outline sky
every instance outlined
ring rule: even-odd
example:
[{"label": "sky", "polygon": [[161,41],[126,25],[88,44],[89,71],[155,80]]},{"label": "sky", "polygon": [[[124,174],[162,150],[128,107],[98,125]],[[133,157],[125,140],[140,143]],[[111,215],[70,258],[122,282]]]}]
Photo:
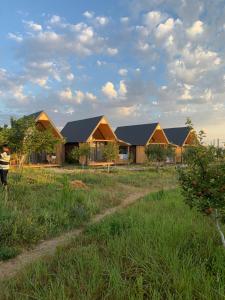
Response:
[{"label": "sky", "polygon": [[154,122],[160,122],[163,127],[184,126],[187,117],[190,117],[198,130],[203,129],[207,134],[207,140],[212,141],[219,138],[222,143],[225,139],[225,0],[109,0],[41,0],[37,1],[23,0],[1,0],[0,16],[0,125],[8,122],[11,116],[17,118],[44,109],[60,129],[69,121],[101,115],[106,115],[113,127]]}]

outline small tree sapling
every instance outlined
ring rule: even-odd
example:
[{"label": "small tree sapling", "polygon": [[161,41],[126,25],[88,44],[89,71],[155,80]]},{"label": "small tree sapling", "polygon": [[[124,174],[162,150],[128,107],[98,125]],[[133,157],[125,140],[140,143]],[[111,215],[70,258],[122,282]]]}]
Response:
[{"label": "small tree sapling", "polygon": [[164,162],[166,159],[167,155],[167,151],[166,147],[163,146],[158,144],[149,144],[145,149],[145,153],[147,158],[149,162],[155,162],[157,170],[159,169],[160,163]]},{"label": "small tree sapling", "polygon": [[108,143],[108,144],[104,146],[103,155],[104,159],[107,161],[108,165],[108,174],[110,171],[110,162],[115,161],[119,156],[119,148],[118,144],[114,142],[112,142]]}]

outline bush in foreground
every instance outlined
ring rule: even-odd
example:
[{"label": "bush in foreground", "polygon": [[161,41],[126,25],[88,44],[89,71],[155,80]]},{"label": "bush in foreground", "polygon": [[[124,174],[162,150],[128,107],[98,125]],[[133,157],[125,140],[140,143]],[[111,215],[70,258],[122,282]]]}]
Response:
[{"label": "bush in foreground", "polygon": [[219,223],[225,221],[225,157],[222,149],[211,146],[204,146],[203,141],[204,134],[201,130],[198,136],[199,144],[189,149],[185,155],[185,159],[187,166],[178,169],[179,179],[182,188],[185,201],[191,208],[195,208],[206,215],[210,216],[215,223],[220,234],[223,245],[225,248],[225,239]]}]

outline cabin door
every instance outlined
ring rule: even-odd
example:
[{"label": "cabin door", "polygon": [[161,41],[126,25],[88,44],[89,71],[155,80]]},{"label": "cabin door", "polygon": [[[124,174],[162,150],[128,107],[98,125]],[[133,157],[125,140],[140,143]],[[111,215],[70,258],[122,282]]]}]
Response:
[{"label": "cabin door", "polygon": [[36,164],[42,163],[46,163],[47,161],[46,154],[47,153],[43,151],[42,153],[32,153],[29,158],[29,163]]},{"label": "cabin door", "polygon": [[104,161],[103,153],[105,145],[105,143],[103,142],[97,142],[96,145],[96,161]]},{"label": "cabin door", "polygon": [[130,155],[132,158],[132,162],[135,163],[136,163],[136,146],[131,146],[130,149]]}]

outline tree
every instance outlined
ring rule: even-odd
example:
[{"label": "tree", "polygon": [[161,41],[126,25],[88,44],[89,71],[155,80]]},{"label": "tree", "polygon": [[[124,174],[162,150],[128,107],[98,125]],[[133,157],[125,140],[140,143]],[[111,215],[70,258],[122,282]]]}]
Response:
[{"label": "tree", "polygon": [[[185,159],[187,167],[178,169],[179,182],[181,186],[185,201],[191,208],[195,208],[204,214],[212,218],[219,232],[224,248],[225,246],[225,239],[222,231],[220,227],[220,222],[225,222],[225,160],[224,155],[221,154],[223,152],[212,146],[204,146],[203,142],[205,134],[202,130],[198,134],[199,143],[193,147],[188,149],[185,155]],[[218,151],[220,155],[218,157]]]},{"label": "tree", "polygon": [[39,153],[44,152],[51,153],[55,151],[56,146],[59,142],[63,142],[59,138],[55,137],[51,129],[41,130],[37,128],[34,117],[24,117],[17,120],[12,118],[10,122],[11,126],[3,130],[5,133],[2,135],[5,136],[10,147],[12,152],[16,153],[19,161],[19,166],[22,167],[24,162],[28,156],[32,153]]},{"label": "tree", "polygon": [[79,147],[77,146],[73,148],[69,154],[68,157],[67,161],[70,163],[75,163],[79,161],[80,156]]},{"label": "tree", "polygon": [[2,128],[0,125],[0,147],[3,147],[1,146],[8,143],[8,139],[9,129],[7,125],[4,125]]},{"label": "tree", "polygon": [[55,137],[51,129],[40,130],[35,127],[28,131],[27,135],[24,140],[24,145],[23,149],[25,154],[29,155],[32,153],[40,153],[45,152],[49,154],[55,152],[56,145],[61,141],[59,138]]},{"label": "tree", "polygon": [[116,160],[118,158],[119,154],[119,147],[117,143],[113,142],[109,142],[109,143],[105,145],[103,152],[103,156],[104,158],[108,163],[108,174],[110,170],[110,162],[112,162]]},{"label": "tree", "polygon": [[145,153],[147,157],[148,161],[152,162],[156,162],[157,170],[158,170],[160,163],[165,161],[167,156],[167,151],[166,147],[163,146],[158,144],[149,144],[145,149]]},{"label": "tree", "polygon": [[166,157],[169,158],[170,161],[175,162],[175,155],[176,155],[174,146],[170,145],[168,145],[165,150],[166,152]]},{"label": "tree", "polygon": [[90,155],[91,149],[89,144],[87,143],[83,143],[79,145],[79,157],[81,160],[83,168],[85,164],[86,165],[88,164],[88,160]]},{"label": "tree", "polygon": [[87,165],[91,150],[90,145],[87,143],[82,143],[78,146],[73,148],[69,156],[69,158],[70,162],[75,163],[73,162],[80,161],[84,169],[84,165]]}]

